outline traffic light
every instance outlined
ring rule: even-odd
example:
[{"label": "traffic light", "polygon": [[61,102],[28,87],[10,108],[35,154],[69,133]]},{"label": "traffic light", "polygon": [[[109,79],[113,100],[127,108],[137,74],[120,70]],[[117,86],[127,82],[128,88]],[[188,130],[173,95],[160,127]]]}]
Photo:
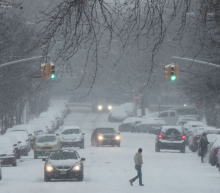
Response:
[{"label": "traffic light", "polygon": [[50,77],[51,79],[55,79],[56,78],[55,69],[55,65],[52,63],[51,62],[50,69]]},{"label": "traffic light", "polygon": [[41,64],[41,76],[46,79],[54,79],[56,78],[55,69],[55,65],[52,63],[45,63],[47,64],[43,63],[45,64]]},{"label": "traffic light", "polygon": [[179,77],[179,65],[177,64],[168,64],[170,65],[166,65],[165,68],[165,80],[169,80],[173,82],[175,82]]}]

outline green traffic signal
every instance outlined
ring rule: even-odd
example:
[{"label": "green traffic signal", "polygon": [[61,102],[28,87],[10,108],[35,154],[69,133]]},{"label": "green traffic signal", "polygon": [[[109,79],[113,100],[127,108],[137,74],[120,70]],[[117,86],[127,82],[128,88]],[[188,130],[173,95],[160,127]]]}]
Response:
[{"label": "green traffic signal", "polygon": [[53,79],[54,79],[58,76],[55,74],[51,74],[50,78]]},{"label": "green traffic signal", "polygon": [[174,82],[174,80],[175,82],[177,78],[176,75],[171,75],[170,80]]}]

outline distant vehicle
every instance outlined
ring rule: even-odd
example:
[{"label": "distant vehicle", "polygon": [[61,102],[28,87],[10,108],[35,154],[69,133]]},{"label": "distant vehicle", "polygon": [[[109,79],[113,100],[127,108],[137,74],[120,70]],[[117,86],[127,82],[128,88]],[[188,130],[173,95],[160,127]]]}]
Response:
[{"label": "distant vehicle", "polygon": [[126,112],[123,108],[119,107],[115,107],[110,113],[109,111],[108,121],[111,122],[121,122],[128,117],[127,113]]},{"label": "distant vehicle", "polygon": [[59,151],[51,153],[48,159],[43,159],[46,161],[44,167],[44,181],[49,181],[52,179],[75,179],[75,177],[78,181],[82,181],[84,177],[84,170],[83,161],[85,161],[85,158],[80,158],[80,157],[78,153],[79,152],[73,151],[61,150],[63,151]]},{"label": "distant vehicle", "polygon": [[123,123],[119,125],[119,131],[122,132],[132,132],[135,128],[135,127],[137,124],[142,122],[142,118],[136,117],[130,117],[126,119],[122,122]]},{"label": "distant vehicle", "polygon": [[91,142],[93,146],[98,146],[107,145],[116,146],[120,147],[121,139],[120,134],[115,131],[115,129],[111,128],[96,128],[93,132],[91,138]]},{"label": "distant vehicle", "polygon": [[155,151],[158,152],[162,149],[170,149],[179,150],[183,153],[185,153],[185,148],[186,144],[185,143],[186,137],[181,127],[177,126],[163,126],[159,135],[157,135],[156,140],[155,147]]},{"label": "distant vehicle", "polygon": [[62,147],[77,147],[84,148],[84,133],[82,133],[81,129],[77,126],[65,126],[59,133],[60,140],[62,145]]},{"label": "distant vehicle", "polygon": [[19,152],[17,146],[17,144],[13,144],[13,143],[9,138],[4,136],[0,136],[0,160],[2,165],[8,165],[17,166],[16,156],[17,157],[19,156],[17,155]]},{"label": "distant vehicle", "polygon": [[41,158],[49,156],[51,152],[60,151],[61,149],[61,145],[60,141],[56,135],[54,134],[44,134],[46,135],[37,136],[33,147],[34,153],[34,159],[37,159],[38,157],[42,157]]},{"label": "distant vehicle", "polygon": [[165,121],[167,125],[175,125],[177,121],[178,117],[178,115],[176,111],[174,110],[166,110],[168,111],[163,111],[159,113],[158,117],[164,120]]},{"label": "distant vehicle", "polygon": [[113,105],[112,104],[102,103],[95,103],[97,104],[93,104],[92,109],[94,112],[111,112],[113,108]]},{"label": "distant vehicle", "polygon": [[162,126],[166,125],[165,121],[163,119],[157,118],[147,118],[149,119],[145,119],[141,122],[136,124],[134,129],[132,130],[135,132],[147,133],[158,134],[160,131]]},{"label": "distant vehicle", "polygon": [[196,117],[184,116],[179,116],[177,121],[177,125],[184,126],[187,122],[192,121],[197,121]]},{"label": "distant vehicle", "polygon": [[198,121],[187,121],[189,122],[185,123],[183,127],[185,132],[186,132],[187,136],[191,135],[193,131],[194,131],[198,128],[203,128],[207,126],[202,122]]},{"label": "distant vehicle", "polygon": [[201,118],[196,108],[191,106],[184,106],[186,107],[182,106],[184,107],[179,107],[172,109],[176,111],[178,116],[183,116],[188,117],[186,116],[193,118],[197,119],[195,120],[200,120]]}]

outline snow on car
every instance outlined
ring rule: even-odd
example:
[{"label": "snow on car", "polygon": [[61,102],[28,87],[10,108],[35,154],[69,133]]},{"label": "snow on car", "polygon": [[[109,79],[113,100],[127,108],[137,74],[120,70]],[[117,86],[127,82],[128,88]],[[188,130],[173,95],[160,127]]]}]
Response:
[{"label": "snow on car", "polygon": [[58,134],[59,134],[60,140],[63,148],[64,147],[77,147],[84,148],[84,133],[82,133],[82,130],[77,126],[64,126]]}]

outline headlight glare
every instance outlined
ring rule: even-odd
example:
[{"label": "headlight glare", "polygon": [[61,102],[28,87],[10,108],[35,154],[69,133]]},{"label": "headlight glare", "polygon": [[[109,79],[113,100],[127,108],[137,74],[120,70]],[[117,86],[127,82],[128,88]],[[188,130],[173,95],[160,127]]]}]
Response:
[{"label": "headlight glare", "polygon": [[113,108],[112,105],[108,105],[108,109],[110,112]]},{"label": "headlight glare", "polygon": [[103,106],[102,105],[98,105],[97,108],[100,112],[101,111],[103,110]]},{"label": "headlight glare", "polygon": [[75,165],[73,168],[74,171],[80,171],[81,170],[81,166],[79,165]]},{"label": "headlight glare", "polygon": [[121,138],[118,134],[116,137],[115,135],[115,140],[120,140]]},{"label": "headlight glare", "polygon": [[46,171],[48,172],[52,172],[54,169],[52,165],[46,165]]},{"label": "headlight glare", "polygon": [[104,137],[101,135],[99,135],[98,138],[98,140],[104,140]]}]

